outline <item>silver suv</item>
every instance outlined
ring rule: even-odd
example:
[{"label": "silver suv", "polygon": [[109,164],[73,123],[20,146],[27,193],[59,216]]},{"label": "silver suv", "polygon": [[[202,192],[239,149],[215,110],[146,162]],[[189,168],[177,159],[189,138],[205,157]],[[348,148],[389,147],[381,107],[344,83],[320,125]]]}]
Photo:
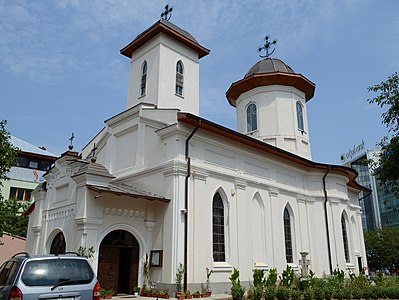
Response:
[{"label": "silver suv", "polygon": [[86,258],[78,256],[76,253],[69,253],[62,255],[29,256],[28,253],[23,252],[16,254],[1,266],[0,271],[0,300],[28,300],[39,299],[43,300],[47,299],[68,300],[100,300],[100,286],[95,275]]}]

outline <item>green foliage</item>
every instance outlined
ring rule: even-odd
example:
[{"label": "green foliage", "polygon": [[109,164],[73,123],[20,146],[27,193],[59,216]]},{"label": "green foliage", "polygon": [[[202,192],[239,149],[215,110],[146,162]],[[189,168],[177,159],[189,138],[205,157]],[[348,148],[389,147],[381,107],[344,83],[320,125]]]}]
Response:
[{"label": "green foliage", "polygon": [[306,289],[303,294],[303,300],[310,300],[314,299],[314,294],[313,289],[309,289],[311,288],[307,289]]},{"label": "green foliage", "polygon": [[276,295],[276,290],[273,286],[272,288],[269,288],[264,291],[264,299],[267,300],[274,300]]},{"label": "green foliage", "polygon": [[364,235],[367,257],[369,268],[376,269],[380,269],[386,268],[391,269],[399,265],[399,228],[386,227],[382,227],[377,229],[370,231],[365,232]]},{"label": "green foliage", "polygon": [[286,287],[291,287],[292,283],[293,283],[294,277],[295,276],[294,271],[291,267],[287,265],[286,270],[283,271],[280,277],[280,285]]},{"label": "green foliage", "polygon": [[186,270],[184,265],[180,262],[177,268],[176,275],[176,288],[177,292],[182,292],[183,290],[183,278],[185,271]]},{"label": "green foliage", "polygon": [[313,294],[314,299],[319,300],[323,300],[324,298],[325,293],[324,292],[324,286],[318,285],[320,286],[316,286],[313,291],[314,291]]},{"label": "green foliage", "polygon": [[92,245],[90,248],[86,248],[86,246],[80,246],[78,250],[78,253],[79,255],[88,259],[93,259],[95,251],[94,252],[94,248]]},{"label": "green foliage", "polygon": [[265,274],[265,270],[255,269],[253,273],[253,284],[248,292],[250,296],[248,297],[255,300],[259,300],[262,299],[264,292],[264,288],[266,284]]},{"label": "green foliage", "polygon": [[363,296],[363,291],[362,289],[358,287],[354,287],[353,289],[352,287],[352,298],[355,299],[361,299]]},{"label": "green foliage", "polygon": [[[11,167],[15,166],[17,162],[18,149],[13,146],[10,141],[10,134],[5,127],[8,121],[4,120],[0,120],[0,185],[2,185],[1,181],[7,180],[7,174]],[[0,200],[2,199],[1,190],[0,192]]]},{"label": "green foliage", "polygon": [[278,275],[277,270],[276,268],[271,268],[273,269],[270,269],[267,280],[266,281],[266,287],[268,288],[275,287],[277,282]]},{"label": "green foliage", "polygon": [[377,271],[376,277],[375,275],[374,281],[377,286],[385,286],[386,280],[386,279],[382,272],[380,270],[378,273]]},{"label": "green foliage", "polygon": [[381,151],[377,162],[371,162],[372,166],[375,167],[374,174],[380,182],[384,183],[386,187],[399,196],[399,76],[396,72],[388,78],[387,81],[375,85],[368,88],[368,91],[378,93],[376,97],[367,100],[370,103],[375,104],[384,109],[382,116],[382,122],[388,129],[388,134],[380,141]]},{"label": "green foliage", "polygon": [[302,292],[301,291],[297,289],[293,289],[292,291],[291,289],[291,300],[300,300],[302,295]]},{"label": "green foliage", "polygon": [[356,288],[363,289],[368,286],[369,286],[369,281],[366,277],[365,275],[361,275],[357,276],[351,276],[350,279],[349,286],[352,288]]},{"label": "green foliage", "polygon": [[239,270],[238,270],[235,268],[234,267],[232,274],[229,278],[231,282],[232,286],[231,288],[231,292],[233,300],[242,300],[245,292],[245,288],[241,285],[239,277]]},{"label": "green foliage", "polygon": [[13,199],[7,200],[0,200],[0,237],[5,233],[16,236],[26,237],[29,219],[24,213],[29,207],[29,203]]},{"label": "green foliage", "polygon": [[290,297],[290,289],[288,287],[280,285],[276,290],[276,298],[279,300],[288,300]]},{"label": "green foliage", "polygon": [[[17,200],[11,199],[3,202],[3,196],[0,189],[0,238],[6,233],[13,235],[26,237],[28,221],[28,218],[22,214],[28,208],[28,204],[16,201]],[[13,146],[10,141],[10,134],[5,127],[8,121],[4,120],[0,120],[0,186],[2,186],[2,181],[8,180],[7,174],[11,168],[16,165],[17,159],[18,149]]]}]

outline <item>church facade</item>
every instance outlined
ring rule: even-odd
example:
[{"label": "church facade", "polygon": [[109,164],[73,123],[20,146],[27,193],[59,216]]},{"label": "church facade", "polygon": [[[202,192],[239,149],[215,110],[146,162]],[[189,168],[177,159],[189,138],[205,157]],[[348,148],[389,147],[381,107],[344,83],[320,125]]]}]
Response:
[{"label": "church facade", "polygon": [[181,263],[186,266],[185,285],[192,291],[199,290],[206,279],[206,268],[212,270],[211,287],[214,293],[223,293],[230,290],[229,277],[234,267],[239,269],[243,283],[250,280],[254,269],[278,268],[279,273],[289,265],[299,272],[301,256],[305,252],[310,269],[318,275],[330,274],[336,267],[358,273],[367,267],[358,194],[365,189],[356,182],[357,173],[350,168],[313,162],[311,158],[306,102],[313,97],[315,85],[304,76],[295,72],[280,59],[266,58],[255,64],[242,79],[232,84],[226,93],[229,102],[237,110],[237,132],[199,117],[199,59],[210,53],[192,35],[168,21],[160,19],[120,51],[131,60],[131,72],[126,110],[105,121],[105,127],[89,142],[80,155],[71,149],[57,159],[53,168],[45,174],[46,183],[39,186],[34,192],[35,203],[31,208],[26,250],[32,254],[60,253],[92,248],[95,252],[90,260],[103,286],[117,293],[131,293],[134,286],[142,286],[145,279],[145,259],[149,254],[151,269],[150,281],[157,287],[174,290],[177,266]]}]

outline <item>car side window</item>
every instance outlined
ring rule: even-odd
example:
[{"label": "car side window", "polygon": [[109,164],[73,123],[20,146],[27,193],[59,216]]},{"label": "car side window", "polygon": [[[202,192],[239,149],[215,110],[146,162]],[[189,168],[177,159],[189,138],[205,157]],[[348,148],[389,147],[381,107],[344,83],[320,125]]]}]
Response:
[{"label": "car side window", "polygon": [[10,285],[14,279],[17,269],[17,263],[12,261],[7,261],[9,262],[4,263],[1,268],[0,271],[0,285]]}]

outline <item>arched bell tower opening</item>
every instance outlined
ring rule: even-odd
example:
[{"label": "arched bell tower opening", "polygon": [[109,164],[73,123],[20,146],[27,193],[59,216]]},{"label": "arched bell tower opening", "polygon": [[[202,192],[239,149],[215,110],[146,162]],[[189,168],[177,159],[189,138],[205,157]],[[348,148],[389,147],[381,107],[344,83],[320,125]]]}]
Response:
[{"label": "arched bell tower opening", "polygon": [[117,294],[132,294],[132,288],[138,285],[139,255],[139,244],[136,238],[130,233],[124,230],[114,230],[104,237],[100,245],[98,268],[98,278],[102,287],[113,291]]}]

